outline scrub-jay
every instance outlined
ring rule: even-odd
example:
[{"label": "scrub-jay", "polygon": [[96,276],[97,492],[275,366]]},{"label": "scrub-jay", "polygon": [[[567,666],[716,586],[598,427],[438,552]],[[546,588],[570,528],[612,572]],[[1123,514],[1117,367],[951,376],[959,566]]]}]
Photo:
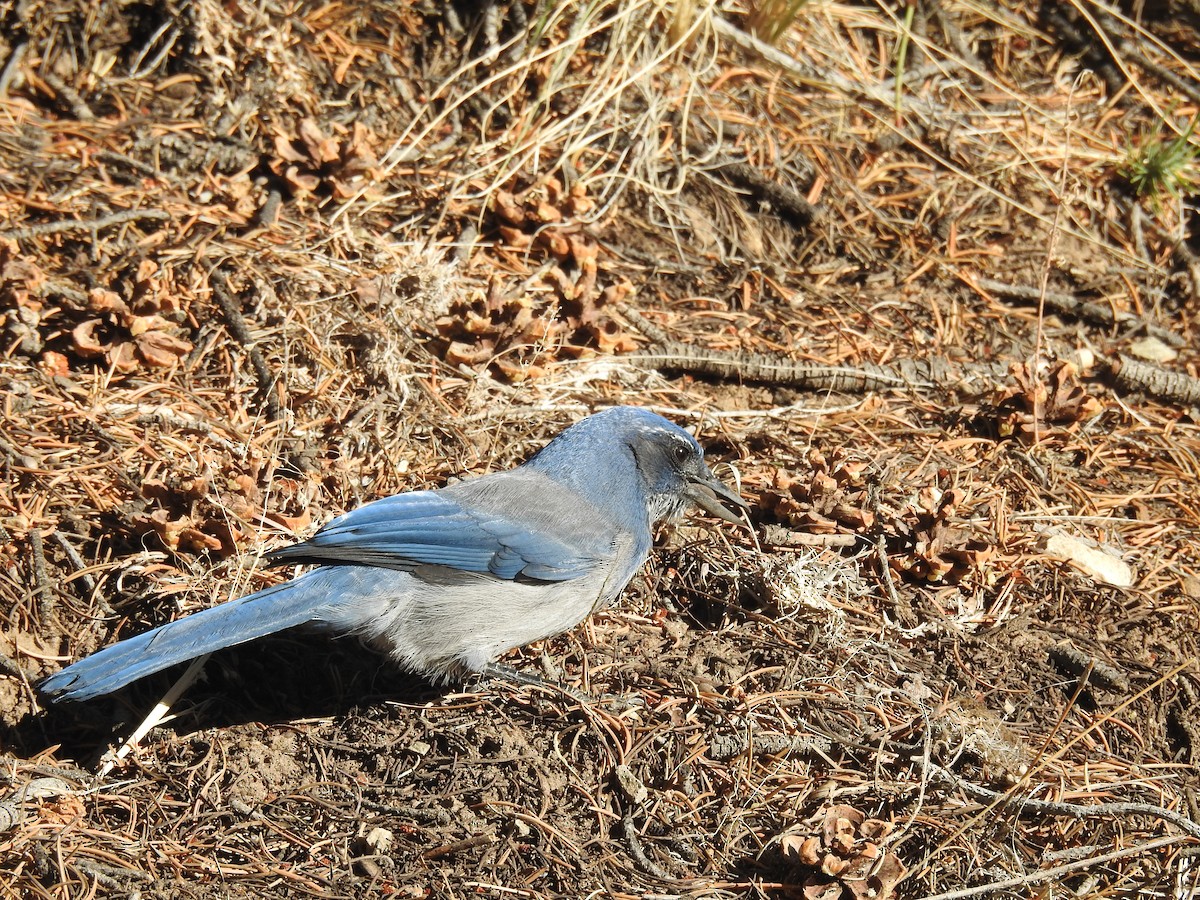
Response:
[{"label": "scrub-jay", "polygon": [[520,467],[432,490],[403,493],[371,502],[331,521],[311,539],[267,554],[272,563],[313,563],[317,567],[295,579],[185,617],[103,649],[41,682],[38,689],[50,700],[84,700],[113,691],[137,679],[204,654],[303,624],[364,638],[404,668],[444,682],[456,676],[486,671],[506,651],[568,630],[614,601],[650,553],[654,526],[677,517],[692,503],[729,522],[741,524],[721,503],[745,508],[744,500],[712,475],[693,436],[657,414],[635,407],[615,407],[572,424]]}]

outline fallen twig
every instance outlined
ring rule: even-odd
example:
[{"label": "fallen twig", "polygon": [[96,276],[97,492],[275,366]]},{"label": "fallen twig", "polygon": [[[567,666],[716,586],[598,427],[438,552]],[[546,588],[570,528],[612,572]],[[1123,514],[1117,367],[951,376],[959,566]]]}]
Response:
[{"label": "fallen twig", "polygon": [[1010,284],[992,279],[980,278],[974,282],[974,286],[1007,299],[1023,300],[1036,303],[1043,299],[1047,308],[1096,324],[1111,326],[1120,326],[1140,329],[1169,345],[1177,348],[1185,346],[1186,342],[1182,337],[1153,324],[1132,313],[1115,311],[1109,306],[1079,299],[1070,294],[1054,291],[1046,291],[1044,295],[1037,287]]},{"label": "fallen twig", "polygon": [[786,219],[800,226],[806,226],[819,219],[819,210],[795,189],[770,179],[754,167],[745,162],[725,162],[713,164],[712,169],[730,181],[750,191],[757,198]]},{"label": "fallen twig", "polygon": [[277,380],[259,349],[239,308],[233,297],[224,274],[217,269],[209,273],[213,299],[220,309],[230,332],[246,351],[256,375],[260,402],[264,404],[267,418],[271,421],[279,421],[283,414],[275,389]]},{"label": "fallen twig", "polygon": [[797,531],[777,525],[768,524],[761,526],[763,542],[776,548],[799,547],[837,548],[854,546],[860,541],[859,537],[853,534],[817,534]]},{"label": "fallen twig", "polygon": [[53,590],[48,577],[44,551],[44,544],[41,534],[36,528],[32,528],[28,534],[36,584],[35,591],[39,614],[44,625],[48,627],[54,613],[54,601]]},{"label": "fallen twig", "polygon": [[631,855],[638,866],[646,873],[664,880],[672,880],[672,876],[655,862],[647,857],[641,845],[636,826],[631,812],[626,811],[622,818],[622,826],[625,839],[629,847]]},{"label": "fallen twig", "polygon": [[58,99],[64,101],[67,109],[79,121],[90,122],[95,120],[96,116],[90,107],[78,92],[61,78],[51,71],[43,70],[38,74],[42,81],[54,91]]},{"label": "fallen twig", "polygon": [[1186,96],[1194,102],[1200,103],[1200,90],[1195,83],[1180,77],[1171,70],[1148,58],[1141,52],[1133,41],[1123,40],[1117,46],[1118,51],[1141,68],[1151,73],[1180,93]]},{"label": "fallen twig", "polygon": [[968,782],[956,773],[930,762],[927,770],[979,800],[1002,805],[1018,814],[1039,814],[1064,815],[1078,820],[1108,816],[1131,815],[1147,815],[1173,824],[1192,837],[1200,839],[1200,824],[1175,811],[1152,804],[1133,802],[1116,802],[1085,804],[1038,800],[1025,797],[1018,797]]},{"label": "fallen twig", "polygon": [[1157,398],[1186,406],[1200,405],[1200,380],[1181,372],[1173,372],[1146,362],[1136,360],[1121,354],[1118,361],[1110,366],[1116,385],[1125,390],[1141,391]]},{"label": "fallen twig", "polygon": [[6,674],[19,680],[26,682],[31,680],[28,675],[17,662],[7,655],[0,653],[0,673]]},{"label": "fallen twig", "polygon": [[29,47],[29,42],[25,40],[15,44],[0,73],[0,98],[5,97],[23,58]]},{"label": "fallen twig", "polygon": [[728,380],[780,385],[815,390],[854,393],[889,389],[926,390],[934,388],[959,391],[976,396],[997,388],[1007,376],[1007,365],[978,363],[961,367],[939,359],[917,360],[896,360],[890,367],[868,363],[840,366],[801,362],[778,356],[737,352],[718,352],[677,342],[668,342],[659,349],[635,354],[630,358],[670,371],[684,372]]},{"label": "fallen twig", "polygon": [[[86,571],[87,567],[86,563],[75,548],[61,531],[55,530],[51,536],[63,551],[78,573],[73,580],[78,580],[82,586],[84,598],[90,598],[96,594],[97,583]],[[113,611],[104,598],[96,596],[102,615],[111,615]]]},{"label": "fallen twig", "polygon": [[17,241],[45,235],[83,231],[97,231],[117,225],[139,220],[162,221],[172,218],[165,210],[146,209],[124,210],[96,219],[59,220],[34,224],[0,233],[0,238]]},{"label": "fallen twig", "polygon": [[1186,840],[1183,836],[1168,836],[1096,856],[986,884],[947,892],[925,897],[924,900],[962,900],[1008,889],[1036,884],[1055,879],[1071,873],[1095,867],[1118,859],[1147,854],[1154,850]]}]

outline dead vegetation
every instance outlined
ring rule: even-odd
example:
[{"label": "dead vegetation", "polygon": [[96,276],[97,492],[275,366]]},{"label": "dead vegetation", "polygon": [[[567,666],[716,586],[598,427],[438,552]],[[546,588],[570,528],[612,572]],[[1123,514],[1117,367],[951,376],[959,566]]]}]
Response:
[{"label": "dead vegetation", "polygon": [[[1195,124],[1200,109],[1195,10],[1186,4],[807,3],[774,44],[762,10],[688,2],[418,4],[82,3],[0,3],[0,455],[6,472],[0,499],[0,741],[0,888],[5,896],[611,896],[752,897],[1190,896],[1197,890],[1200,563]],[[512,661],[602,699],[593,704],[487,682],[448,695],[392,671],[351,644],[292,634],[216,655],[163,722],[96,771],[165,691],[158,679],[87,707],[42,711],[31,687],[38,677],[111,641],[282,577],[257,566],[257,554],[376,496],[512,465],[585,411],[616,402],[645,404],[691,424],[755,504],[753,535],[680,526],[617,611]]]}]

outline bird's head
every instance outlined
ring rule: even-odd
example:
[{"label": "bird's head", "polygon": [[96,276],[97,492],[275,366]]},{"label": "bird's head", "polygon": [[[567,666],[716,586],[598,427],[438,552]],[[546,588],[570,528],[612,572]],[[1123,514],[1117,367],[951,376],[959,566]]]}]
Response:
[{"label": "bird's head", "polygon": [[[653,525],[677,518],[693,502],[708,513],[735,524],[743,524],[726,506],[746,508],[744,500],[714,476],[705,463],[701,447],[689,433],[663,417],[638,407],[623,406],[607,409],[580,421],[563,432],[534,459],[544,465],[548,463],[556,468],[569,459],[575,475],[586,481],[589,493],[610,494],[616,492],[619,484],[633,478]],[[629,469],[630,456],[634,464],[633,471]]]}]

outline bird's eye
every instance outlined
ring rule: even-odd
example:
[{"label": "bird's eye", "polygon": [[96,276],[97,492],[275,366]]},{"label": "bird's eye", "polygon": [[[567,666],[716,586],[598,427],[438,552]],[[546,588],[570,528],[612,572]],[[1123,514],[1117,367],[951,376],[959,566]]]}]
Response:
[{"label": "bird's eye", "polygon": [[691,455],[690,449],[682,444],[675,444],[673,448],[673,454],[677,462],[682,463],[688,460]]}]

